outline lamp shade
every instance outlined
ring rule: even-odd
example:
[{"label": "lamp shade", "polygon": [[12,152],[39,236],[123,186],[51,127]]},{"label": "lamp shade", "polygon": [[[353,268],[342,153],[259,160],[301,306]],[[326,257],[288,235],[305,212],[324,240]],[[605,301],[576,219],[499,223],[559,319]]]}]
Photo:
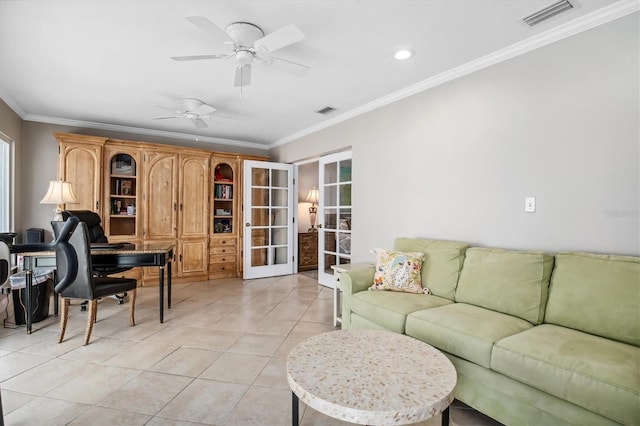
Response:
[{"label": "lamp shade", "polygon": [[309,191],[305,199],[306,202],[310,202],[313,204],[317,204],[319,200],[319,190],[314,188],[314,189],[309,190]]},{"label": "lamp shade", "polygon": [[47,192],[43,198],[40,202],[40,204],[77,204],[78,202],[74,194],[70,183],[63,181],[50,181],[49,187]]}]

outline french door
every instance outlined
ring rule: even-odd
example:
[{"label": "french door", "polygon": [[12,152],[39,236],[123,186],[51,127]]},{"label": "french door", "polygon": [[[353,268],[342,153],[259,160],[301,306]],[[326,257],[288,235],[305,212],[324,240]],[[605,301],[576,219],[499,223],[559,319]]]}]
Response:
[{"label": "french door", "polygon": [[294,269],[293,208],[294,195],[293,184],[293,165],[258,161],[244,161],[244,222],[245,226],[243,247],[244,269],[244,279],[251,279],[271,276],[292,274]]},{"label": "french door", "polygon": [[318,280],[321,284],[335,289],[336,282],[331,265],[351,263],[351,233],[352,201],[351,197],[352,189],[352,168],[351,151],[347,151],[322,157],[319,162],[319,170],[320,196],[318,214],[318,242],[319,246],[318,273]]}]

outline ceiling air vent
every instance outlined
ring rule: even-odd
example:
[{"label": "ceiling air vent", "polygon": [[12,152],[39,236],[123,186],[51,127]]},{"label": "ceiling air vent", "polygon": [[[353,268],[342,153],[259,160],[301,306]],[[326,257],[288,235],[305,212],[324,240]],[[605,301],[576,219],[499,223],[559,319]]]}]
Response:
[{"label": "ceiling air vent", "polygon": [[530,26],[533,26],[574,7],[568,0],[560,0],[542,9],[521,19]]},{"label": "ceiling air vent", "polygon": [[329,106],[327,106],[323,108],[316,111],[314,112],[321,114],[328,114],[336,110],[337,109]]}]

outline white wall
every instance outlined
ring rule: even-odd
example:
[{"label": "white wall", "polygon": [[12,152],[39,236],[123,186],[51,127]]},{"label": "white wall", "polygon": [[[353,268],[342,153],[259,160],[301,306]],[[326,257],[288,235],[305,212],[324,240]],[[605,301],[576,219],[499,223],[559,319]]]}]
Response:
[{"label": "white wall", "polygon": [[[312,204],[308,202],[304,201],[310,189],[318,188],[318,161],[309,162],[299,165],[298,170],[298,178],[297,182],[298,192],[298,232],[302,233],[307,232],[310,227],[310,222],[309,209]],[[316,224],[318,223],[316,219]]]},{"label": "white wall", "polygon": [[[639,30],[639,17],[636,13],[389,105],[272,150],[273,161],[291,162],[350,146],[353,152],[353,261],[370,260],[369,248],[391,246],[396,236],[426,237],[467,241],[478,245],[554,251],[575,250],[640,255],[640,231]],[[537,213],[524,213],[524,196],[536,196]]]}]

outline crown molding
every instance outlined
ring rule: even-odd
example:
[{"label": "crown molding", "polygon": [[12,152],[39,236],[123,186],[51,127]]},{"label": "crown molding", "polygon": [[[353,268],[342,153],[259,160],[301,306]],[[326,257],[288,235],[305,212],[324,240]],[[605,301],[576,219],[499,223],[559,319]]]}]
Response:
[{"label": "crown molding", "polygon": [[269,150],[348,120],[384,106],[480,70],[553,43],[612,21],[640,10],[640,0],[621,0],[612,4],[575,19],[564,24],[521,41],[439,74],[373,101],[326,120],[315,125],[277,140],[269,145]]},{"label": "crown molding", "polygon": [[268,150],[268,146],[261,144],[244,141],[195,135],[185,133],[171,132],[127,126],[109,124],[68,119],[55,117],[28,114],[20,117],[24,120],[51,124],[62,125],[94,129],[132,133],[137,134],[171,138],[192,141],[213,143],[225,145],[263,150]]}]

